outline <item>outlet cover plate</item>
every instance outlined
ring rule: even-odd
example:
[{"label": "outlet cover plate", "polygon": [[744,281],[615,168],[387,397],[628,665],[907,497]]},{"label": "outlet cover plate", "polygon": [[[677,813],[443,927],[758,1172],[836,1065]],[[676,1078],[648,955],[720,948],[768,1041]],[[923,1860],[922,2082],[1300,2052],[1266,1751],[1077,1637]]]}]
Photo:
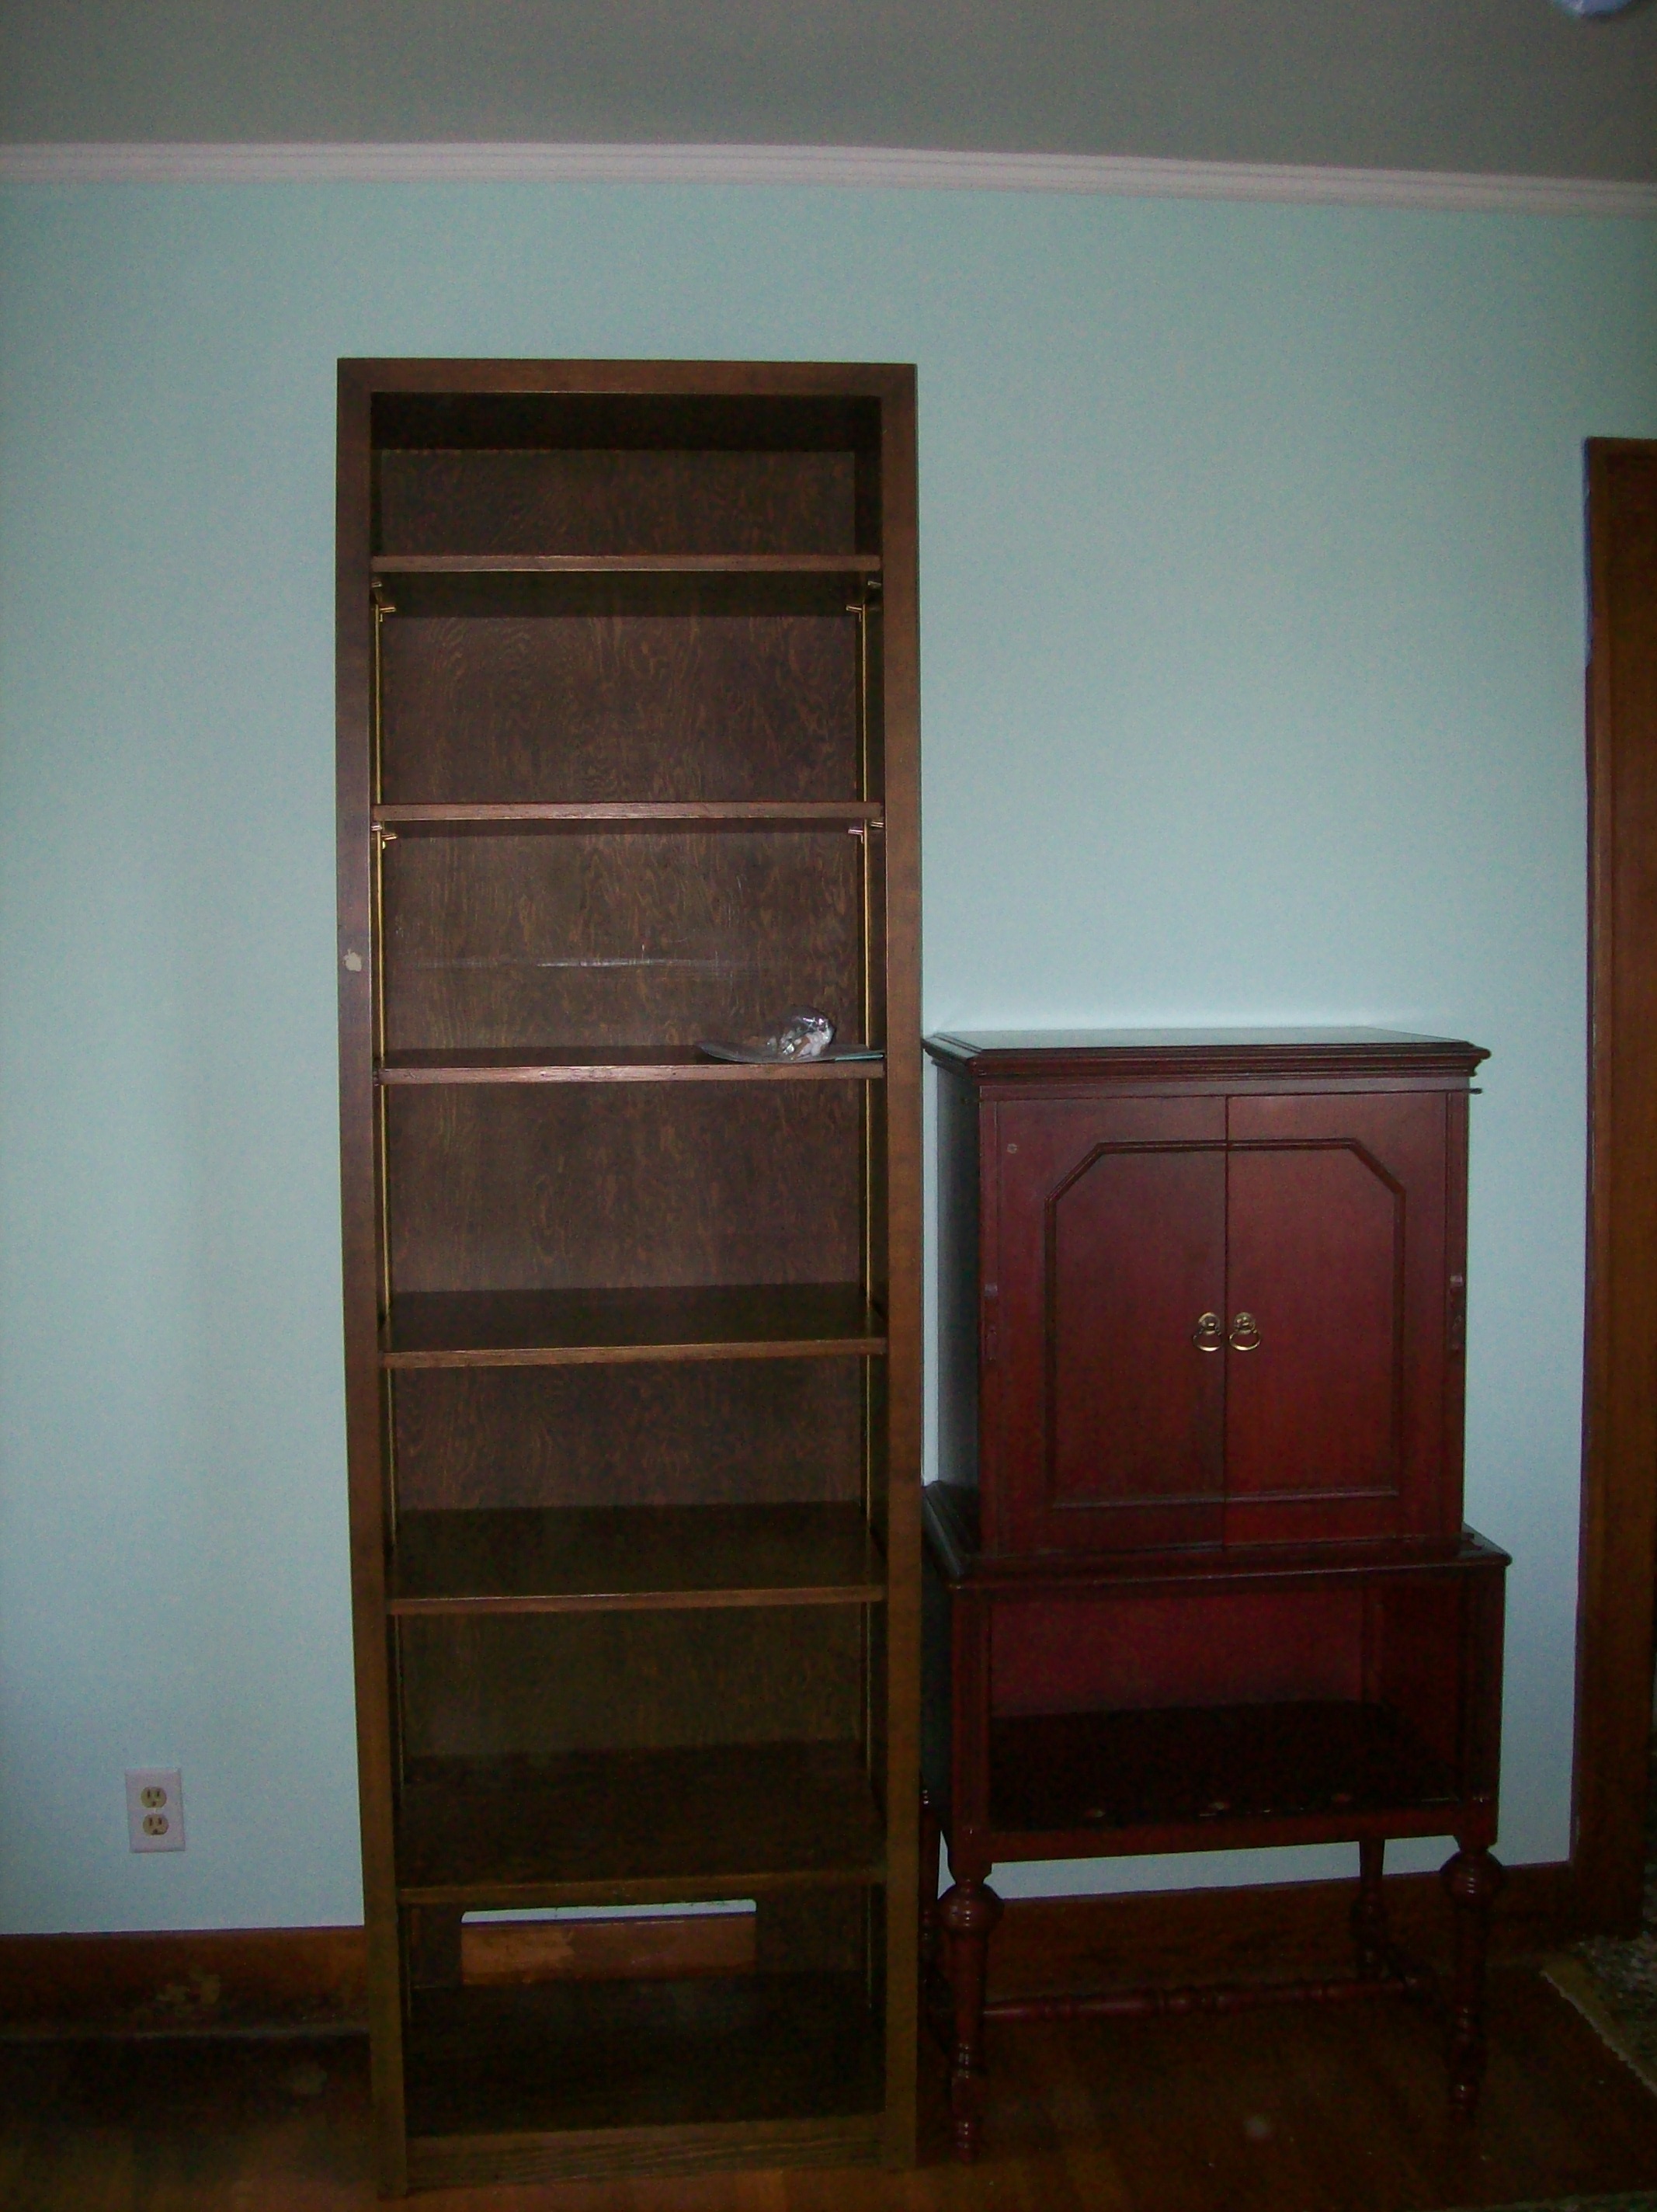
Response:
[{"label": "outlet cover plate", "polygon": [[130,1847],[133,1852],[182,1851],[185,1844],[180,1769],[141,1769],[124,1771]]}]

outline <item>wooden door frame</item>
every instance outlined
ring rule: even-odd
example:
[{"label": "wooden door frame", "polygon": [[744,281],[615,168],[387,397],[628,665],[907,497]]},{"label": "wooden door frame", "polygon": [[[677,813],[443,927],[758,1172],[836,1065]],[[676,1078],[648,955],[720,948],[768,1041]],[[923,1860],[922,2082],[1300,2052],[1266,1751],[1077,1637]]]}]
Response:
[{"label": "wooden door frame", "polygon": [[1639,1924],[1642,1887],[1657,1553],[1657,442],[1593,439],[1587,446],[1591,648],[1587,674],[1589,1068],[1587,1280],[1572,1877],[1574,1915],[1583,1927],[1631,1930]]}]

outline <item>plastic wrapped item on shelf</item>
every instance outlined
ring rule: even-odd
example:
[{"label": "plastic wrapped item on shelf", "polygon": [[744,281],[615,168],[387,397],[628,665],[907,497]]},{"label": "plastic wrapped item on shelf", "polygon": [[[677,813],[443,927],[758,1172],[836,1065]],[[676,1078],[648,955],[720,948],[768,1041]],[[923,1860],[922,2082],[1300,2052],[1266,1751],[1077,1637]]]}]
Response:
[{"label": "plastic wrapped item on shelf", "polygon": [[786,1062],[828,1058],[836,1033],[836,1025],[830,1016],[813,1007],[788,1008],[764,1033],[753,1035],[737,1041],[700,1040],[697,1049],[712,1059],[744,1063]]}]

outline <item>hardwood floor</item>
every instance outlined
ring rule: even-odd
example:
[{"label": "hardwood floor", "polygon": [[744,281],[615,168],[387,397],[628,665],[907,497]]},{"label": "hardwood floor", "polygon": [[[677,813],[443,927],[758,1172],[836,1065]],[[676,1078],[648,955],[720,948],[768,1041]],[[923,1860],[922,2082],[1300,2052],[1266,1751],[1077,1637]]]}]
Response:
[{"label": "hardwood floor", "polygon": [[[1436,2035],[1405,2005],[1306,2008],[1223,2018],[990,2027],[992,2096],[984,2158],[970,2170],[948,2161],[940,2058],[924,2053],[923,2164],[913,2173],[798,2170],[434,2192],[415,2200],[429,2212],[1424,2212],[1657,2185],[1657,2102],[1532,1968],[1508,1966],[1493,1972],[1491,2059],[1483,2118],[1472,2131],[1449,2122]],[[375,2203],[368,2152],[366,2043],[356,2036],[311,2040],[9,2043],[0,2046],[0,2204],[16,2212],[341,2212]]]}]

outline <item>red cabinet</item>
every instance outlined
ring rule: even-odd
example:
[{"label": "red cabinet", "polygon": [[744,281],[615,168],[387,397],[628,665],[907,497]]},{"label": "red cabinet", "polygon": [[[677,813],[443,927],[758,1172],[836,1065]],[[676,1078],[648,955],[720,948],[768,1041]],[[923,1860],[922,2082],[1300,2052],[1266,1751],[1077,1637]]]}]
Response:
[{"label": "red cabinet", "polygon": [[[1347,1030],[1326,1032],[943,1036],[928,1042],[939,1071],[940,1482],[928,1495],[932,1750],[927,1778],[956,1878],[943,1911],[957,2002],[956,2090],[962,2147],[975,2142],[982,1946],[997,1909],[986,1880],[996,1860],[1350,1838],[1364,1844],[1368,1924],[1378,1926],[1381,1846],[1387,1835],[1454,1833],[1464,1905],[1479,1921],[1492,1886],[1503,1555],[1461,1527],[1467,1091],[1483,1052],[1464,1042]],[[1478,2080],[1477,1977],[1467,1983],[1456,2096],[1470,2110]]]},{"label": "red cabinet", "polygon": [[1468,1047],[1459,1086],[1359,1093],[1337,1088],[1272,1095],[1250,1089],[1123,1094],[1071,1065],[1035,1083],[950,1075],[974,1087],[983,1196],[978,1257],[985,1382],[980,1421],[984,1544],[990,1552],[1111,1551],[1150,1545],[1400,1538],[1453,1542],[1460,1528],[1460,1291],[1465,1278],[1464,1179]]},{"label": "red cabinet", "polygon": [[937,1036],[943,1145],[974,1156],[944,1163],[944,1295],[956,1330],[972,1301],[979,1371],[955,1364],[968,1405],[956,1405],[949,1480],[975,1480],[982,1495],[982,1543],[992,1556],[1189,1545],[1395,1539],[1451,1547],[1460,1532],[1460,1432],[1466,1236],[1466,1085],[1483,1054],[1475,1046],[1350,1030],[1330,1036],[1143,1041],[1126,1032],[1059,1044]]}]

